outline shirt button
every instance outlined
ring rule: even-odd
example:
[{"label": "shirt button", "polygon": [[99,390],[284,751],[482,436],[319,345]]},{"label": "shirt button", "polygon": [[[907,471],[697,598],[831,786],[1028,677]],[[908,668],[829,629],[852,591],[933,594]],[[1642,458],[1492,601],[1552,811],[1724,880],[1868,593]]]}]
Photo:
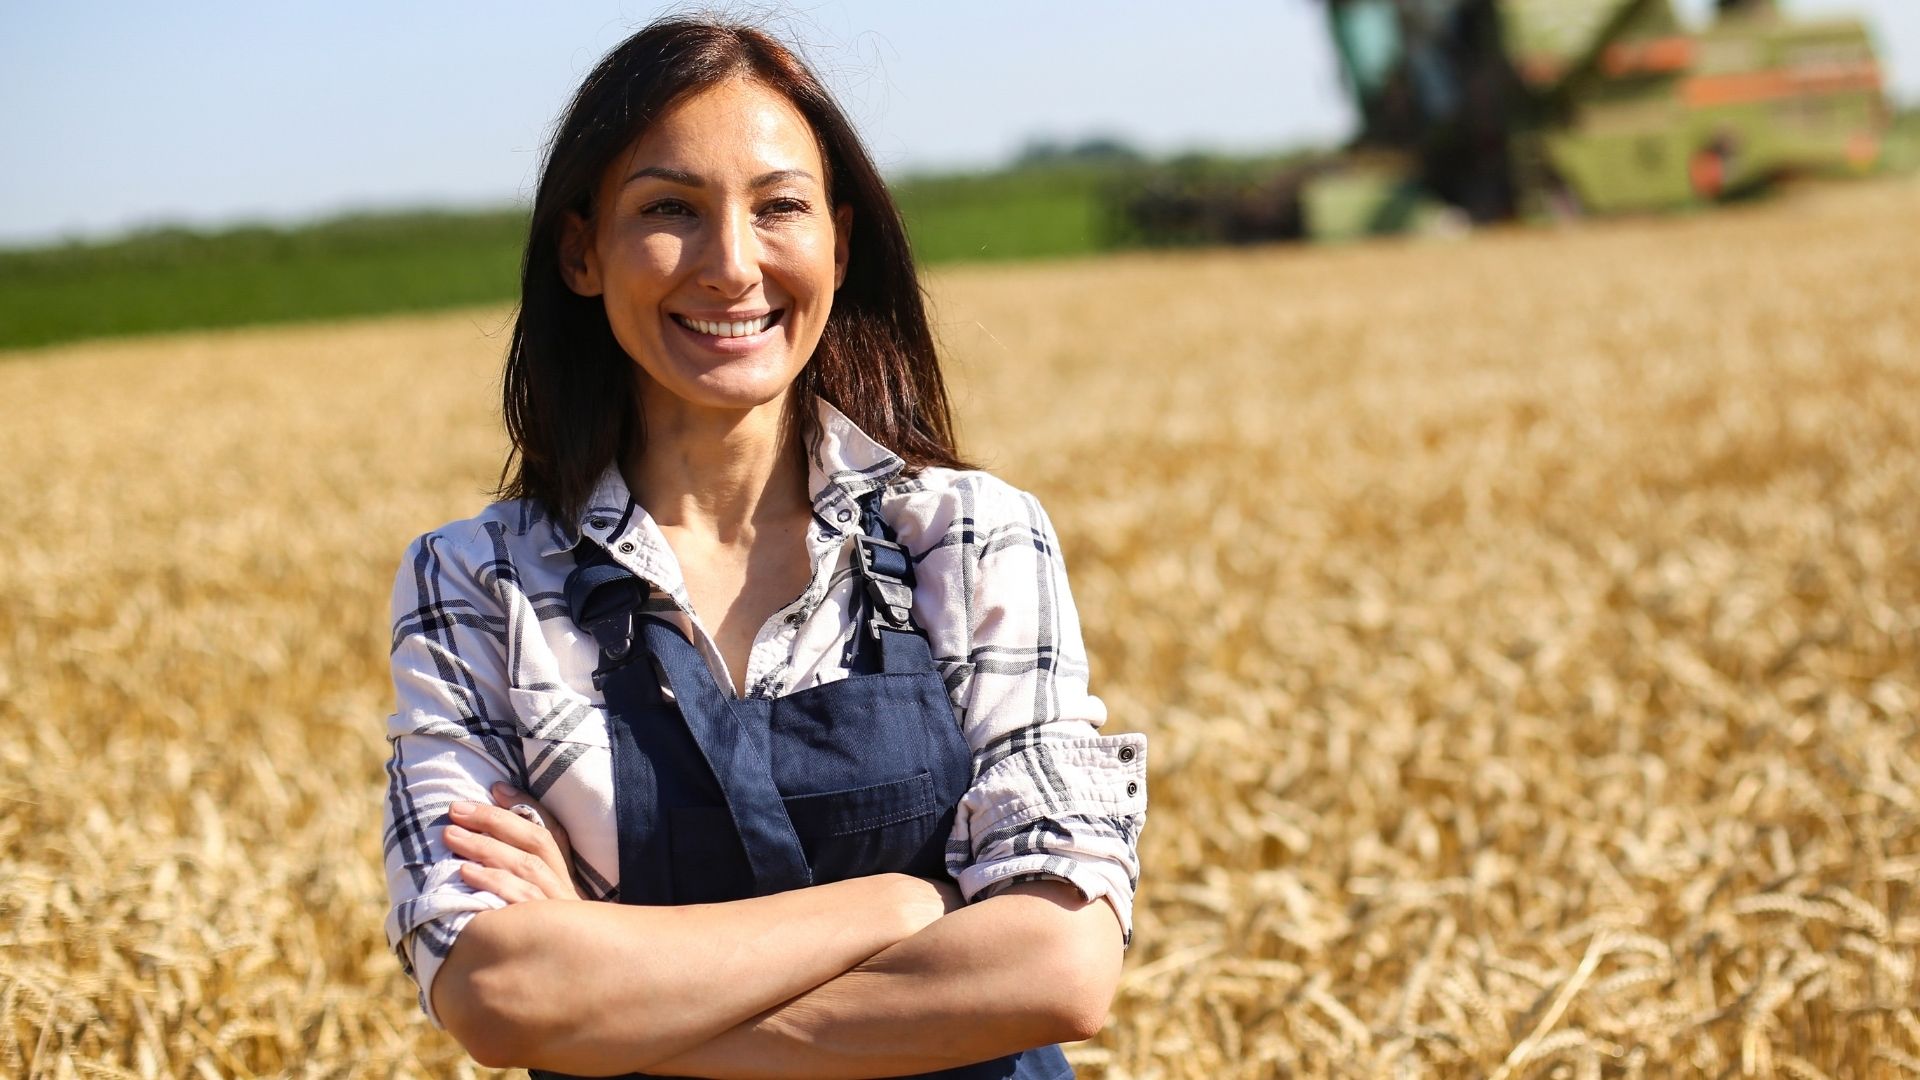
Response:
[{"label": "shirt button", "polygon": [[1126,789],[1127,795],[1131,797],[1137,795],[1138,791],[1138,786],[1137,782],[1129,782]]},{"label": "shirt button", "polygon": [[852,514],[851,510],[843,508],[836,513],[836,519],[843,524],[851,520]]},{"label": "shirt button", "polygon": [[636,550],[636,546],[632,541],[623,542],[618,546],[621,553],[631,554]]},{"label": "shirt button", "polygon": [[1135,758],[1136,754],[1135,748],[1131,746],[1123,746],[1119,751],[1119,759],[1123,762],[1130,762]]}]

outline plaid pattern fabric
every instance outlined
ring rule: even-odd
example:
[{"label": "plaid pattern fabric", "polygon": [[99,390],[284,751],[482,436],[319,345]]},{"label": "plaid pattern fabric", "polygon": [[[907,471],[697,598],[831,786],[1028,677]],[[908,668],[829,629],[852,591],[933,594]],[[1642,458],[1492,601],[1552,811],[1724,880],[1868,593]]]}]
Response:
[{"label": "plaid pattern fabric", "polygon": [[[970,901],[1018,881],[1055,878],[1113,904],[1128,935],[1138,870],[1136,842],[1145,814],[1145,739],[1141,734],[1099,735],[1106,706],[1089,692],[1085,649],[1053,527],[1035,498],[983,472],[930,469],[906,480],[900,459],[822,402],[818,437],[808,449],[814,520],[807,537],[814,573],[806,592],[771,617],[755,637],[744,682],[753,696],[774,697],[848,676],[843,660],[853,632],[851,537],[860,530],[859,498],[881,487],[880,512],[915,560],[914,620],[924,629],[974,757],[974,782],[960,803],[946,858],[948,869]],[[619,887],[607,719],[590,677],[598,658],[594,642],[570,621],[561,590],[582,534],[604,543],[619,562],[656,586],[650,608],[676,623],[698,647],[723,689],[733,684],[716,646],[694,616],[678,564],[654,521],[632,501],[618,471],[610,466],[578,522],[558,522],[527,501],[496,503],[476,517],[429,532],[410,545],[397,575],[393,600],[392,666],[398,709],[390,719],[383,847],[391,900],[385,932],[428,1007],[431,981],[460,930],[477,911],[504,906],[500,897],[466,886],[441,838],[449,802],[490,801],[489,784],[504,780],[536,794],[572,838],[576,876],[597,899],[617,899]]]}]

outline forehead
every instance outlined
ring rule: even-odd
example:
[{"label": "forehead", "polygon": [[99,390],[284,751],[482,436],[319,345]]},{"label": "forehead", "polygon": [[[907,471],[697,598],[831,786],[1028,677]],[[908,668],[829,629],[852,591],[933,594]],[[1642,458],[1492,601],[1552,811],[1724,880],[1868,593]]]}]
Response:
[{"label": "forehead", "polygon": [[619,177],[645,166],[667,166],[702,175],[749,169],[754,176],[777,170],[800,169],[824,178],[824,162],[819,143],[803,114],[785,96],[755,80],[738,78],[684,96],[662,113],[615,163]]}]

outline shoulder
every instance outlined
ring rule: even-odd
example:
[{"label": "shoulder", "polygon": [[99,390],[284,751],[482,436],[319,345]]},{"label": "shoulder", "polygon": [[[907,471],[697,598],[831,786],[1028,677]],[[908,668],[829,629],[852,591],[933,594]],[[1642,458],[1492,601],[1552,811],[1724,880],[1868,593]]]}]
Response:
[{"label": "shoulder", "polygon": [[953,579],[961,591],[973,596],[1004,592],[1033,593],[1038,583],[1055,581],[1066,571],[1058,537],[1038,497],[986,471],[931,468],[890,485],[881,509],[925,577],[938,575]]},{"label": "shoulder", "polygon": [[1010,537],[1050,537],[1052,527],[1037,497],[988,471],[928,468],[909,478],[898,479],[888,485],[882,508],[910,548],[918,551],[944,542],[959,542],[983,554],[985,547]]},{"label": "shoulder", "polygon": [[407,546],[401,557],[397,585],[404,588],[409,581],[422,590],[453,577],[489,588],[518,579],[517,568],[548,550],[566,547],[566,538],[541,505],[529,499],[496,501],[471,517],[451,521],[417,536]]}]

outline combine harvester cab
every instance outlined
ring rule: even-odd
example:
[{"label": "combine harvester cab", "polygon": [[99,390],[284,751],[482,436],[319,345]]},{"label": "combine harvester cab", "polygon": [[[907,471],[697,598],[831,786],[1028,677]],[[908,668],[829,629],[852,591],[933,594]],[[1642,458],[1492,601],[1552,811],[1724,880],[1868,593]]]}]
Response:
[{"label": "combine harvester cab", "polygon": [[1725,4],[1710,26],[1692,33],[1680,24],[1667,0],[1504,0],[1502,14],[1516,72],[1538,102],[1539,124],[1516,136],[1526,148],[1516,157],[1535,172],[1524,180],[1530,211],[1577,209],[1599,213],[1671,209],[1752,193],[1787,175],[1862,173],[1877,165],[1887,117],[1879,68],[1866,26],[1854,19],[1791,20],[1765,0]]}]

